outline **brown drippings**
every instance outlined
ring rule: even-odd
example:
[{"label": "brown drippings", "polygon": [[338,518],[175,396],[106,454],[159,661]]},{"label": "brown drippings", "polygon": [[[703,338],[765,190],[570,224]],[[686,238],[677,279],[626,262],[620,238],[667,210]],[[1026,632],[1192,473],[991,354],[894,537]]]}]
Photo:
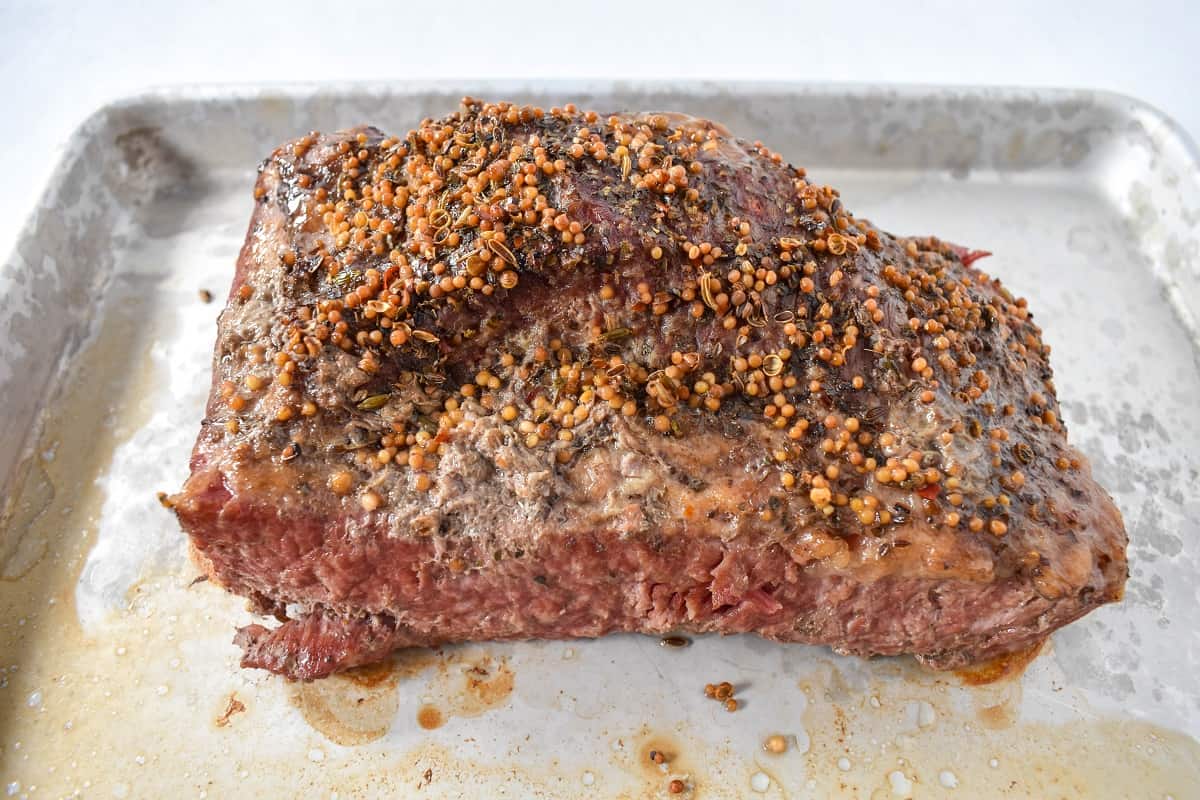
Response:
[{"label": "brown drippings", "polygon": [[1000,730],[1012,727],[1016,723],[1019,716],[1019,710],[1010,698],[1004,702],[994,705],[984,706],[978,710],[977,716],[981,724],[989,730]]},{"label": "brown drippings", "polygon": [[[665,774],[678,771],[675,764],[680,756],[680,747],[675,740],[663,734],[655,732],[639,739],[635,753],[635,765],[640,773],[660,781]],[[662,759],[654,758],[656,754],[660,755]],[[667,768],[665,773],[663,767]]]},{"label": "brown drippings", "polygon": [[1019,667],[1015,674],[1010,673],[1010,677],[981,685],[967,685],[964,690],[976,717],[984,729],[996,731],[1010,728],[1018,723],[1024,695],[1023,683],[1020,678],[1021,672]]},{"label": "brown drippings", "polygon": [[[663,784],[664,777],[684,774],[691,774],[693,770],[685,748],[680,738],[664,731],[644,727],[635,735],[632,750],[635,772],[644,777],[651,779],[656,787]],[[653,754],[660,754],[660,758],[655,758]]]},{"label": "brown drippings", "polygon": [[433,706],[429,705],[425,705],[420,708],[417,715],[417,720],[420,727],[426,730],[432,730],[440,727],[444,724],[445,719],[440,710]]},{"label": "brown drippings", "polygon": [[216,727],[224,727],[229,725],[232,715],[246,711],[246,706],[238,698],[236,693],[231,693],[227,701],[226,707],[222,713],[215,721]]},{"label": "brown drippings", "polygon": [[23,578],[38,565],[48,550],[52,535],[42,523],[58,494],[57,488],[41,458],[31,455],[16,469],[25,473],[19,488],[0,511],[0,581],[15,582]]},{"label": "brown drippings", "polygon": [[318,681],[288,685],[290,700],[312,727],[333,742],[346,746],[363,744],[382,738],[390,729],[399,707],[398,678],[389,661],[383,665],[352,671],[353,674],[337,675]]},{"label": "brown drippings", "polygon": [[[96,479],[109,465],[115,448],[133,435],[153,415],[152,389],[155,376],[149,343],[131,345],[144,339],[137,334],[144,318],[132,307],[109,308],[95,337],[76,358],[70,380],[53,392],[40,421],[42,431],[31,456],[16,469],[20,476],[9,497],[0,502],[0,586],[17,584],[26,579],[40,586],[70,586],[77,580],[93,540],[106,493]],[[6,619],[27,616],[45,596],[16,585],[11,592],[0,592],[0,609]],[[0,652],[18,652],[19,648],[0,633]],[[63,613],[74,609],[74,592],[66,592]],[[69,615],[68,622],[75,629],[75,614]],[[120,414],[110,419],[112,409],[120,409]],[[83,536],[69,537],[71,531],[83,532]],[[48,553],[55,554],[48,564],[44,559]],[[52,459],[42,455],[53,451]]]},{"label": "brown drippings", "polygon": [[990,684],[1003,680],[1020,678],[1031,662],[1041,653],[1044,644],[1044,640],[1028,648],[1000,656],[991,660],[955,671],[955,675],[959,677],[964,685],[975,686]]},{"label": "brown drippings", "polygon": [[435,665],[440,665],[444,667],[444,659],[439,651],[427,648],[414,647],[396,651],[392,656],[390,662],[391,673],[398,681],[404,681],[416,677]]},{"label": "brown drippings", "polygon": [[467,667],[463,672],[464,680],[463,687],[455,713],[460,716],[476,716],[508,702],[514,686],[514,675],[508,666],[506,659],[501,658],[493,660],[490,656],[485,656]]},{"label": "brown drippings", "polygon": [[505,657],[498,657],[473,649],[451,648],[444,652],[416,648],[396,654],[397,672],[408,679],[435,663],[437,668],[428,685],[428,693],[437,698],[437,707],[425,706],[438,715],[438,724],[427,727],[420,717],[420,713],[429,714],[428,719],[433,720],[432,714],[422,709],[417,717],[423,728],[437,727],[447,722],[450,717],[476,717],[508,704],[514,688],[515,676]]},{"label": "brown drippings", "polygon": [[[10,672],[0,677],[0,686],[8,685],[0,695],[0,729],[5,729],[24,706],[21,697],[64,674],[64,664],[84,664],[104,675],[95,642],[81,630],[75,590],[93,545],[107,494],[100,477],[111,466],[114,450],[134,435],[153,416],[156,382],[159,378],[150,352],[153,340],[144,311],[119,294],[97,313],[100,323],[93,339],[74,357],[68,379],[49,389],[29,457],[16,468],[16,477],[9,496],[0,500],[0,618],[10,624],[0,624],[0,653]],[[147,521],[148,528],[170,520],[165,510],[162,519]],[[132,676],[143,676],[147,670],[123,668]],[[112,695],[122,696],[105,683]]]},{"label": "brown drippings", "polygon": [[391,660],[354,668],[343,673],[344,677],[357,686],[368,688],[376,687],[390,680],[394,686],[397,682],[395,666]]},{"label": "brown drippings", "polygon": [[[653,730],[645,726],[636,733],[630,752],[633,759],[631,772],[645,781],[646,796],[658,797],[663,794],[692,798],[697,798],[697,776],[680,738],[660,730]],[[684,788],[679,792],[671,792],[669,788],[670,782],[676,779],[682,780]]]},{"label": "brown drippings", "polygon": [[[917,787],[915,796],[951,796],[940,789],[941,772],[947,771],[969,797],[1136,797],[1189,796],[1190,787],[1200,784],[1200,744],[1185,734],[1134,720],[1087,718],[1054,725],[1020,718],[1025,688],[1021,680],[1005,680],[976,687],[905,669],[885,679],[882,667],[875,681],[839,700],[828,688],[839,683],[837,675],[817,671],[800,684],[810,699],[802,718],[809,745],[806,751],[795,747],[769,764],[783,785],[811,779],[809,794],[819,797],[892,797],[889,775],[898,768]],[[881,758],[881,742],[902,752],[905,763],[899,766],[889,752]],[[927,704],[933,714],[913,713],[915,704]]]}]

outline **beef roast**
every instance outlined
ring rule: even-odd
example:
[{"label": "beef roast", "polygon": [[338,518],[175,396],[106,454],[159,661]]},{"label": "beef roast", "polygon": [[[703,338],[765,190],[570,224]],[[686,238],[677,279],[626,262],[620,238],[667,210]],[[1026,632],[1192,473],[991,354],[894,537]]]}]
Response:
[{"label": "beef roast", "polygon": [[1066,438],[1045,345],[1025,303],[971,263],[979,255],[934,238],[897,238],[852,215],[838,195],[761,144],[742,141],[713,122],[674,114],[600,114],[465,100],[461,111],[396,137],[371,128],[305,136],[276,150],[261,166],[250,227],[218,330],[211,395],[185,486],[172,502],[208,577],[282,623],[241,629],[244,664],[304,680],[385,658],[394,648],[486,639],[594,637],[618,631],[752,632],[778,641],[826,644],[850,654],[910,654],[936,668],[958,667],[1039,643],[1053,630],[1120,596],[1127,571],[1122,517]]}]

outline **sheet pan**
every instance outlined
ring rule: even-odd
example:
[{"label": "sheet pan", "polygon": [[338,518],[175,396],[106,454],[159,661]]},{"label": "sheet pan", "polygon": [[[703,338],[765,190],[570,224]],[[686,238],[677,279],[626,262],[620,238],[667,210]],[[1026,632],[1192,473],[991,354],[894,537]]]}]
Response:
[{"label": "sheet pan", "polygon": [[[0,787],[12,797],[765,797],[1193,797],[1200,789],[1200,407],[1200,170],[1195,149],[1170,121],[1135,100],[1091,92],[737,84],[447,83],[197,89],[152,92],[101,109],[78,130],[0,277]],[[922,670],[903,658],[867,662],[745,637],[703,638],[676,649],[647,637],[469,646],[400,654],[386,667],[304,686],[238,668],[232,631],[252,618],[239,601],[196,579],[179,527],[155,495],[179,487],[205,399],[214,325],[251,209],[253,169],[276,144],[301,133],[369,122],[402,133],[422,118],[451,110],[463,94],[594,108],[676,110],[713,117],[740,135],[761,140],[840,190],[849,207],[897,233],[929,233],[995,253],[985,267],[1026,298],[1047,335],[1069,432],[1125,515],[1131,538],[1128,597],[1059,632],[1033,663],[985,686]],[[734,682],[742,708],[730,714],[702,695],[705,682]],[[772,733],[784,737],[785,753],[763,749]],[[684,795],[667,794],[676,777],[688,786]]]}]

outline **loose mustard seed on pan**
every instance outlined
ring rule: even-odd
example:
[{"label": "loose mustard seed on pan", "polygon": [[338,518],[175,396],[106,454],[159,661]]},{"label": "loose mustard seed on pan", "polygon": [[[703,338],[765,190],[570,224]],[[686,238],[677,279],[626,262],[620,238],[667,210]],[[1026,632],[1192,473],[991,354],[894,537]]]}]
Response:
[{"label": "loose mustard seed on pan", "polygon": [[787,738],[779,734],[774,734],[767,737],[763,745],[764,750],[773,754],[783,754],[788,748],[788,743]]},{"label": "loose mustard seed on pan", "polygon": [[739,704],[734,696],[735,688],[729,681],[724,681],[717,684],[705,684],[704,691],[706,697],[716,700],[722,704],[726,710],[732,712],[738,710]]}]

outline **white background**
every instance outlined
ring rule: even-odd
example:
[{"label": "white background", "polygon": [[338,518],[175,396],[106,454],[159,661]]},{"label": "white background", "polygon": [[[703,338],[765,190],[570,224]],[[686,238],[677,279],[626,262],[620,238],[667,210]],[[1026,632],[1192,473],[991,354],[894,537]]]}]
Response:
[{"label": "white background", "polygon": [[189,83],[382,80],[392,78],[499,78],[574,77],[703,78],[1049,86],[1110,89],[1144,99],[1172,116],[1196,139],[1200,137],[1200,4],[1178,1],[1093,3],[835,0],[795,3],[748,0],[685,3],[498,0],[426,0],[420,4],[291,0],[286,3],[185,0],[174,3],[0,1],[0,244],[2,261],[55,162],[61,144],[80,121],[104,102],[153,86]]}]

